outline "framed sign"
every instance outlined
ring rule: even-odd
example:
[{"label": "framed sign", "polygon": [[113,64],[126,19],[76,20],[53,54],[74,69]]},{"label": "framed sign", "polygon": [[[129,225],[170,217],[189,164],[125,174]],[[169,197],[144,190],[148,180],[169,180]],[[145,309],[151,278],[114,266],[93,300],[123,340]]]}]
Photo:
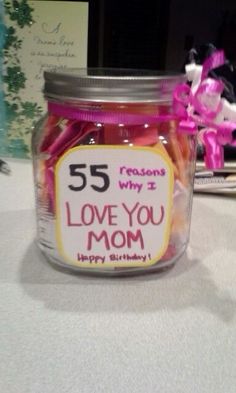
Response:
[{"label": "framed sign", "polygon": [[4,4],[5,8],[5,41],[3,53],[3,68],[2,75],[5,109],[5,139],[1,145],[6,155],[18,157],[30,157],[30,145],[32,129],[40,117],[45,111],[45,105],[42,93],[43,83],[43,73],[45,69],[87,67],[88,21],[88,2],[60,1],[54,1],[6,0]]}]

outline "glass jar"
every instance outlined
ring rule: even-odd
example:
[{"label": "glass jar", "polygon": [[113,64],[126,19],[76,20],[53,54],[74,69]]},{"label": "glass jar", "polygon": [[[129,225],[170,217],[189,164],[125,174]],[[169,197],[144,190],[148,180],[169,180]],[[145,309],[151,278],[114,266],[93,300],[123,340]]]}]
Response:
[{"label": "glass jar", "polygon": [[175,86],[184,81],[184,75],[156,74],[150,71],[119,70],[111,69],[78,69],[65,71],[61,70],[45,72],[45,96],[48,102],[48,114],[38,123],[33,135],[33,158],[36,198],[37,224],[37,242],[47,259],[55,264],[81,272],[105,275],[121,275],[163,271],[171,267],[184,252],[188,243],[190,222],[196,149],[196,137],[178,132],[178,119],[172,114],[172,96]]}]

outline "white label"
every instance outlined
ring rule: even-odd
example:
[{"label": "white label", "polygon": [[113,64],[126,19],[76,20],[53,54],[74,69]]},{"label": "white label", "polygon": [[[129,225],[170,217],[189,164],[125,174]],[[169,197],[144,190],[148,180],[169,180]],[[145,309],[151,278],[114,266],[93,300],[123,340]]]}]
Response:
[{"label": "white label", "polygon": [[71,149],[59,160],[56,166],[56,220],[58,248],[67,263],[83,267],[114,267],[147,266],[156,263],[164,254],[168,245],[170,229],[170,220],[173,185],[173,171],[172,166],[166,154],[160,148],[110,146],[84,146]]}]

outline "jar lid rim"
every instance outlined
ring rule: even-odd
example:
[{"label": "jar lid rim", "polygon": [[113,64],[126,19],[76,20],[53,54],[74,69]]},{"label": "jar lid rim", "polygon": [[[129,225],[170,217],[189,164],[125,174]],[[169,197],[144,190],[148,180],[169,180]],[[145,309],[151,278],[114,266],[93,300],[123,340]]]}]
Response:
[{"label": "jar lid rim", "polygon": [[167,101],[171,99],[172,94],[174,87],[179,83],[186,81],[185,75],[180,73],[164,72],[149,70],[111,68],[73,68],[69,69],[57,68],[59,69],[49,70],[44,72],[45,85],[44,88],[44,93],[47,98],[63,100],[68,99],[77,99],[89,101],[135,102],[140,101]]}]

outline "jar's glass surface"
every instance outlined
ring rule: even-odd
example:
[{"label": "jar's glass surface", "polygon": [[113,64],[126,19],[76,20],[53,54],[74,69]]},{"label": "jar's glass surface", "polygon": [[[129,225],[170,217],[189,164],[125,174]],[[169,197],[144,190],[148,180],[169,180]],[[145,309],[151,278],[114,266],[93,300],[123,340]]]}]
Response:
[{"label": "jar's glass surface", "polygon": [[[33,156],[36,198],[38,242],[39,246],[48,259],[52,262],[65,267],[69,267],[80,272],[112,275],[133,274],[158,271],[162,271],[174,265],[175,261],[183,254],[188,243],[191,212],[196,149],[196,143],[195,136],[178,133],[178,122],[173,120],[153,123],[135,124],[110,124],[99,122],[72,120],[49,112],[38,124],[33,134]],[[112,266],[103,265],[102,261],[92,261],[90,266],[80,266],[67,260],[59,250],[56,232],[56,197],[55,168],[58,162],[65,153],[78,146],[96,146],[101,147],[108,146],[125,146],[130,148],[143,147],[154,150],[158,148],[170,163],[173,171],[173,187],[171,195],[170,214],[170,220],[168,238],[164,253],[151,265],[138,265],[125,264],[117,267],[114,263]],[[155,114],[168,115],[170,111],[170,104],[157,102],[145,103],[130,103],[105,102],[101,103],[85,102],[77,100],[75,108],[92,111],[97,110],[106,112],[121,113]],[[122,254],[123,250],[120,241],[117,247],[117,258]],[[140,162],[139,169],[145,171],[145,162]],[[155,234],[150,233],[150,237],[155,243]],[[66,103],[67,107],[71,105],[70,101]],[[77,239],[78,244],[81,239]]]}]

